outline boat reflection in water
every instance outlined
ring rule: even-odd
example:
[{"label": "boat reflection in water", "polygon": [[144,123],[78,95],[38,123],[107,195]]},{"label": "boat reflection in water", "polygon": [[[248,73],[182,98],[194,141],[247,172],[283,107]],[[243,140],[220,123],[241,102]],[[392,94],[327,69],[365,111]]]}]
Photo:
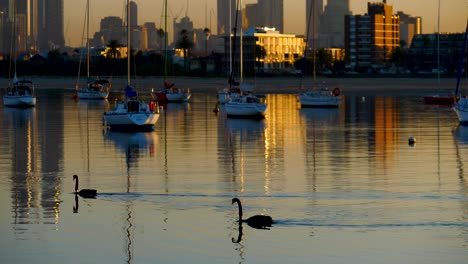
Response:
[{"label": "boat reflection in water", "polygon": [[307,122],[311,122],[317,125],[321,123],[324,124],[324,123],[331,124],[336,124],[340,117],[340,110],[337,108],[301,108],[300,111],[301,116],[305,118]]},{"label": "boat reflection in water", "polygon": [[229,132],[233,134],[239,134],[246,137],[245,139],[256,137],[259,133],[263,133],[266,127],[266,123],[264,119],[257,120],[255,119],[235,119],[227,118],[226,121],[226,126]]},{"label": "boat reflection in water", "polygon": [[[155,154],[155,146],[158,141],[158,135],[154,132],[140,132],[128,133],[122,132],[108,131],[105,134],[105,141],[110,141],[114,143],[117,149],[118,149],[125,153],[125,157],[127,180],[126,193],[131,193],[133,185],[132,182],[132,178],[131,168],[136,167],[137,166],[138,158],[144,156],[148,155],[152,158]],[[133,263],[134,253],[134,238],[135,234],[134,215],[134,201],[131,199],[127,199],[124,204],[124,211],[122,215],[124,225],[124,239],[125,237],[124,245],[127,263]]]},{"label": "boat reflection in water", "polygon": [[158,138],[157,133],[153,132],[137,132],[131,133],[111,131],[107,131],[105,134],[105,140],[110,141],[114,143],[117,149],[119,149],[125,153],[128,169],[137,161],[138,157],[148,155],[151,157],[155,155],[155,146],[158,142]]},{"label": "boat reflection in water", "polygon": [[460,125],[454,129],[454,135],[458,143],[465,145],[467,145],[468,143],[468,126]]}]

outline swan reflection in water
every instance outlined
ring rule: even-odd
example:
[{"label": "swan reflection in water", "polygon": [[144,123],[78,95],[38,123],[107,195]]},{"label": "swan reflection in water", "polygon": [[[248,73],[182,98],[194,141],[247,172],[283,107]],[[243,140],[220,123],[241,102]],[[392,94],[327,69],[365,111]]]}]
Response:
[{"label": "swan reflection in water", "polygon": [[236,240],[233,236],[232,241],[234,243],[240,243],[242,241],[243,231],[243,227],[241,222],[239,222],[238,229],[238,236]]},{"label": "swan reflection in water", "polygon": [[[238,204],[239,214],[239,225],[240,225],[245,222],[246,223],[251,227],[253,228],[260,229],[265,229],[269,230],[268,226],[269,227],[271,227],[273,223],[272,217],[271,216],[263,215],[256,215],[252,216],[247,219],[243,219],[243,212],[241,203],[239,199],[237,198],[233,198],[232,200],[232,204],[236,203]],[[241,233],[240,231],[240,235],[241,237]]]},{"label": "swan reflection in water", "polygon": [[73,207],[73,213],[78,213],[79,208],[78,199],[78,195],[75,194],[75,198],[73,199],[75,199],[75,203]]}]

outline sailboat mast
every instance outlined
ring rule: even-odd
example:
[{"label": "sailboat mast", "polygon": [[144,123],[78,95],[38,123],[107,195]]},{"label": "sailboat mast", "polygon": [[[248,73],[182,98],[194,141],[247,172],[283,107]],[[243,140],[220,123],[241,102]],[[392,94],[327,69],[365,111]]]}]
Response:
[{"label": "sailboat mast", "polygon": [[127,0],[127,15],[126,13],[127,19],[126,17],[127,23],[127,84],[130,85],[130,55],[131,51],[130,38],[130,0]]},{"label": "sailboat mast", "polygon": [[467,19],[467,24],[464,36],[464,40],[462,48],[462,54],[460,57],[458,68],[457,81],[456,87],[455,96],[458,96],[460,83],[461,77],[463,70],[463,66],[466,55],[467,50],[468,32],[468,21]]},{"label": "sailboat mast", "polygon": [[86,17],[87,21],[86,32],[86,36],[87,54],[87,74],[88,80],[89,82],[90,74],[90,51],[89,34],[89,23],[90,17],[89,19],[90,13],[89,0],[87,0],[87,8]]},{"label": "sailboat mast", "polygon": [[[244,82],[243,81],[243,29],[242,10],[241,12],[241,18],[240,35],[240,83]],[[239,0],[241,11],[242,9],[242,0]]]},{"label": "sailboat mast", "polygon": [[313,77],[314,83],[316,80],[316,53],[315,49],[316,49],[315,45],[316,45],[315,41],[316,23],[316,2],[317,1],[313,0],[312,5],[313,6],[312,11],[312,18],[313,22],[312,35],[312,39],[313,65]]},{"label": "sailboat mast", "polygon": [[164,58],[164,80],[168,79],[167,78],[167,55],[168,57],[167,50],[168,43],[167,36],[168,36],[167,31],[167,0],[165,0],[164,9],[164,17],[165,21],[164,28],[164,49],[165,53]]},{"label": "sailboat mast", "polygon": [[[235,0],[236,2],[236,12],[234,28],[234,33],[232,38],[233,40],[232,42],[231,63],[235,62],[233,56],[234,58],[236,40],[237,28],[238,13],[239,7],[239,1]],[[232,66],[229,80],[230,84],[230,86],[231,88],[234,81],[233,71]],[[231,38],[231,34],[229,33],[230,38]]]},{"label": "sailboat mast", "polygon": [[438,17],[437,24],[438,22],[437,37],[437,66],[438,86],[440,86],[440,13],[441,1],[439,0],[438,3]]}]

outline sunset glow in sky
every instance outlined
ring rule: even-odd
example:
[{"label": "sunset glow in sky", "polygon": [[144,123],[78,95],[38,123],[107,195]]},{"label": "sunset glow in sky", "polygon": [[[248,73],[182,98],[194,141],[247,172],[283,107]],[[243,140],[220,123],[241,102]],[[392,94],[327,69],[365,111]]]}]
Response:
[{"label": "sunset glow in sky", "polygon": [[[187,14],[194,23],[194,28],[211,28],[212,32],[216,33],[216,22],[217,18],[216,9],[217,0],[169,0],[168,19],[168,31],[172,31],[172,20],[176,17],[181,18]],[[423,33],[429,33],[437,31],[438,0],[387,0],[387,4],[392,5],[394,12],[401,11],[413,16],[421,16],[423,23]],[[441,0],[440,21],[441,32],[461,32],[465,31],[468,14],[468,0]],[[65,41],[72,46],[80,46],[82,42],[81,38],[83,30],[86,0],[64,0],[65,17],[64,21],[65,29]],[[284,13],[285,33],[304,34],[305,30],[305,0],[284,0]],[[125,0],[90,0],[91,12],[91,34],[99,30],[99,24],[101,19],[107,16],[118,16],[123,17]],[[163,15],[163,0],[135,0],[138,6],[138,23],[155,22],[157,27],[163,27],[164,20]],[[382,2],[379,0],[350,0],[352,14],[366,14],[368,2]],[[255,0],[242,0],[242,4],[258,2]]]}]

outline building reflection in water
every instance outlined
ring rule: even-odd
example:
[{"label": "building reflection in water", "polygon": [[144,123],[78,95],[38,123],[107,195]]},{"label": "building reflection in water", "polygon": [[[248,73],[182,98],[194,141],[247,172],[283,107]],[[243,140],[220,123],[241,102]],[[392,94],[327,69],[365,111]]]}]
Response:
[{"label": "building reflection in water", "polygon": [[3,135],[8,138],[8,144],[12,159],[11,168],[12,195],[14,226],[17,235],[23,234],[30,224],[49,224],[58,225],[59,215],[59,210],[61,187],[61,182],[57,174],[60,170],[60,162],[63,158],[63,111],[56,111],[63,108],[63,103],[54,99],[49,100],[45,97],[42,104],[36,108],[21,109],[9,108],[4,108],[2,113],[9,129],[3,130]]}]

